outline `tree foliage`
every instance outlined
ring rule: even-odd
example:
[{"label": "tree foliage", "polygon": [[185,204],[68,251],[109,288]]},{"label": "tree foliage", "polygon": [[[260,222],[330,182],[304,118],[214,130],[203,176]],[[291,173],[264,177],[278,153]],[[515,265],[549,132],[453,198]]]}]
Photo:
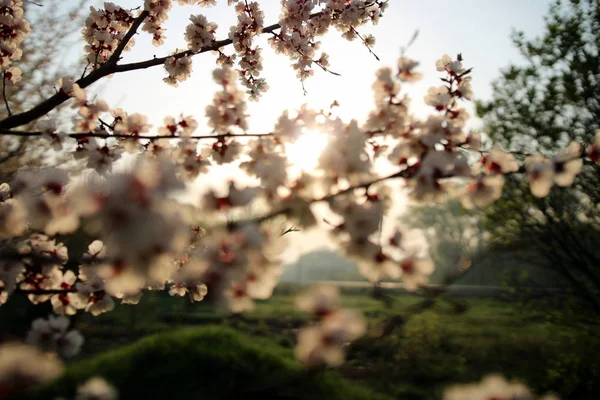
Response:
[{"label": "tree foliage", "polygon": [[[539,38],[529,39],[521,32],[514,33],[513,40],[525,60],[525,64],[508,66],[493,85],[494,93],[491,101],[478,103],[478,112],[485,122],[485,131],[495,143],[523,154],[534,152],[551,153],[572,140],[587,143],[593,142],[595,133],[600,126],[600,2],[594,0],[555,1],[549,9],[544,33]],[[576,288],[577,292],[590,301],[600,310],[596,292],[600,287],[600,258],[595,248],[600,235],[600,170],[596,164],[587,163],[575,183],[574,190],[554,189],[548,197],[537,198],[529,193],[527,182],[521,176],[507,179],[502,199],[486,211],[486,228],[492,232],[496,245],[520,255],[525,259],[558,273]]]}]

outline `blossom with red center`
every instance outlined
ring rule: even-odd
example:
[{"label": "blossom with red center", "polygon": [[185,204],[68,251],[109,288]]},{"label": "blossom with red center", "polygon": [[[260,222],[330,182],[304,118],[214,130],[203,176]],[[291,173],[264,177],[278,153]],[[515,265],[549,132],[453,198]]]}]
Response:
[{"label": "blossom with red center", "polygon": [[502,174],[519,171],[519,166],[515,158],[511,153],[505,152],[498,146],[494,146],[487,156],[482,157],[481,162],[484,172],[491,174]]},{"label": "blossom with red center", "polygon": [[408,290],[415,290],[424,285],[429,281],[429,277],[433,272],[435,267],[433,261],[427,257],[417,256],[409,256],[400,261],[399,266],[402,272],[402,282],[404,287]]}]

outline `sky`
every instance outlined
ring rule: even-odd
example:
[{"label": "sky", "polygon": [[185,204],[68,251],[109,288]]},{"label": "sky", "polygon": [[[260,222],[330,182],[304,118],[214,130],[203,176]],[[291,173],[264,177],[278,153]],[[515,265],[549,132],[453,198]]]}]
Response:
[{"label": "sky", "polygon": [[[500,68],[520,59],[518,52],[511,44],[510,33],[513,28],[525,31],[528,37],[539,34],[543,28],[543,17],[549,5],[549,0],[456,0],[449,4],[438,0],[407,1],[403,0],[390,0],[390,6],[377,27],[366,26],[360,32],[373,34],[378,40],[373,50],[382,61],[377,61],[359,41],[349,42],[342,39],[337,31],[333,30],[322,39],[322,49],[330,55],[331,69],[342,76],[335,76],[319,70],[306,83],[307,95],[303,95],[303,90],[286,56],[275,55],[265,40],[258,40],[264,49],[264,74],[271,88],[258,103],[251,103],[249,109],[251,117],[250,130],[256,132],[269,131],[284,109],[296,109],[305,103],[315,108],[326,108],[336,99],[340,104],[339,114],[346,119],[364,119],[373,105],[371,87],[377,69],[383,66],[394,66],[400,53],[400,47],[406,44],[416,30],[420,33],[407,55],[419,61],[424,78],[420,83],[406,86],[405,90],[414,97],[413,108],[418,115],[428,111],[421,100],[430,86],[439,84],[434,62],[445,53],[452,55],[462,52],[466,66],[473,67],[473,87],[476,98],[485,99],[491,96],[490,83],[498,74]],[[128,111],[149,114],[158,124],[166,115],[191,114],[203,119],[205,106],[210,103],[216,87],[210,78],[216,55],[207,53],[194,57],[192,77],[174,89],[161,81],[165,74],[163,67],[123,73],[106,81],[95,88],[111,106],[120,106]],[[216,8],[203,8],[188,6],[174,6],[167,24],[167,42],[158,48],[151,45],[149,34],[137,35],[135,50],[126,54],[123,62],[143,60],[168,54],[177,48],[185,49],[184,32],[190,14],[202,13],[218,24],[217,38],[226,38],[230,26],[235,22],[235,13],[223,0],[219,0]],[[276,0],[259,1],[265,12],[265,25],[277,22],[281,4]],[[119,5],[133,8],[141,4],[142,0],[116,0]]]},{"label": "sky", "polygon": [[[476,99],[489,99],[492,93],[491,82],[498,77],[500,69],[510,64],[523,61],[511,42],[510,35],[513,29],[525,31],[526,37],[533,37],[542,33],[550,0],[456,0],[449,2],[434,0],[409,1],[405,0],[389,0],[390,6],[377,26],[364,26],[359,32],[373,34],[377,41],[373,49],[380,59],[376,60],[359,41],[348,42],[334,29],[322,39],[322,50],[330,55],[330,69],[342,75],[335,76],[317,69],[314,76],[304,83],[308,92],[305,96],[287,57],[275,54],[264,39],[257,41],[263,47],[264,67],[263,75],[271,88],[259,102],[249,104],[250,132],[269,132],[283,111],[299,109],[305,103],[316,109],[328,108],[335,99],[341,104],[336,113],[346,120],[355,119],[362,123],[373,106],[371,86],[378,68],[385,66],[395,67],[401,49],[418,29],[418,36],[406,55],[420,62],[419,70],[425,77],[418,83],[405,86],[404,91],[413,99],[411,106],[416,115],[424,116],[430,109],[424,105],[423,98],[429,86],[439,85],[439,74],[435,69],[435,61],[446,53],[453,56],[462,52],[465,67],[473,67],[473,90]],[[194,115],[201,124],[196,134],[210,134],[204,122],[204,111],[217,89],[211,78],[217,55],[205,53],[193,58],[193,70],[191,78],[174,88],[161,81],[167,75],[162,67],[123,73],[97,83],[90,89],[113,107],[120,107],[131,113],[137,112],[148,115],[151,123],[160,124],[165,116]],[[208,8],[175,5],[166,26],[167,43],[160,47],[152,47],[150,35],[143,33],[137,36],[134,50],[124,54],[124,62],[140,61],[169,54],[177,48],[185,49],[184,33],[190,14],[204,14],[209,20],[218,23],[217,39],[226,38],[230,26],[236,22],[234,10],[224,0],[218,0],[218,7]],[[287,259],[292,260],[300,254],[318,247],[333,247],[324,232],[295,233],[293,248]],[[265,26],[277,22],[281,3],[277,0],[258,0],[265,13]],[[113,0],[127,9],[142,6],[143,0]],[[478,127],[478,120],[473,120],[470,127]],[[100,4],[92,0],[89,4]]]}]

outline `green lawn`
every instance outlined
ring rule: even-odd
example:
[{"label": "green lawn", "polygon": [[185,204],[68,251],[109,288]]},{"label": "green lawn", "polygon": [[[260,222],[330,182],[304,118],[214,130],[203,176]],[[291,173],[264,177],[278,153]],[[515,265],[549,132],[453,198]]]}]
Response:
[{"label": "green lawn", "polygon": [[[359,309],[367,316],[369,327],[367,334],[348,348],[348,362],[338,370],[348,380],[393,398],[424,399],[439,398],[443,387],[453,383],[479,380],[485,374],[499,372],[509,377],[519,378],[540,393],[550,391],[558,392],[563,399],[595,398],[595,394],[600,393],[600,362],[597,356],[600,345],[600,324],[597,317],[575,303],[551,298],[528,303],[489,299],[442,297],[429,305],[424,297],[394,294],[390,306],[369,296],[365,291],[352,291],[343,295],[344,306]],[[158,332],[167,332],[210,325],[230,329],[251,336],[239,340],[265,344],[260,348],[270,348],[297,368],[290,359],[297,328],[307,323],[307,316],[295,310],[293,292],[283,291],[267,301],[258,302],[255,311],[241,316],[233,316],[223,311],[215,311],[208,303],[189,304],[186,299],[174,298],[155,293],[144,297],[139,306],[118,306],[114,311],[98,317],[83,314],[75,322],[86,338],[84,351],[69,369],[71,376],[85,375],[121,356],[106,352]],[[198,380],[196,368],[181,367],[180,386],[186,379]],[[178,353],[170,357],[165,355],[170,361],[187,363],[182,354]],[[157,347],[168,336],[159,336],[151,339]],[[143,362],[150,364],[163,362],[150,358]],[[198,358],[205,347],[200,346],[196,351]],[[94,356],[103,361],[85,361]],[[242,360],[231,355],[231,363]],[[231,370],[223,369],[222,374],[230,374]],[[119,373],[134,365],[125,365]],[[213,336],[221,331],[211,330]],[[214,351],[209,357],[218,357]],[[149,343],[147,338],[140,343]]]}]

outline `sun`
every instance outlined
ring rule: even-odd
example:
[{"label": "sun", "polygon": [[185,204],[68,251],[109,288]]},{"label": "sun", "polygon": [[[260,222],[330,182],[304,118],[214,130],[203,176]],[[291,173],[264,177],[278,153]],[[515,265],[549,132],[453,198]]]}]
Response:
[{"label": "sun", "polygon": [[295,143],[285,143],[285,151],[290,162],[294,166],[304,171],[309,171],[313,170],[317,167],[319,158],[323,149],[324,149],[328,142],[328,136],[325,134],[317,132],[309,132],[302,134]]}]

